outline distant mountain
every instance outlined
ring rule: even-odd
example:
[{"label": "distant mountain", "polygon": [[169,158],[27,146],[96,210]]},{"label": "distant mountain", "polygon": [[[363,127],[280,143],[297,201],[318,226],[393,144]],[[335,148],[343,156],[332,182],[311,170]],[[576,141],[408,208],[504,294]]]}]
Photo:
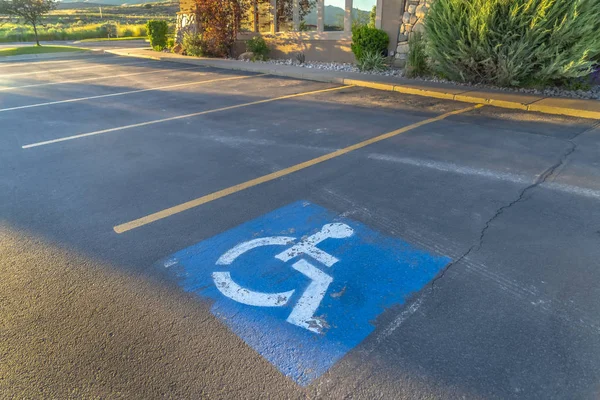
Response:
[{"label": "distant mountain", "polygon": [[[83,0],[60,0],[58,9],[68,9],[108,6],[132,5],[149,3],[152,1],[136,0],[95,0],[89,1]],[[333,26],[343,26],[345,11],[343,8],[332,6],[324,6],[324,25]],[[365,22],[365,23],[369,21],[369,13],[370,12],[354,8],[352,11],[354,20],[358,19]],[[309,14],[305,16],[304,20],[307,25],[317,25],[317,10],[315,6]]]},{"label": "distant mountain", "polygon": [[62,1],[58,2],[58,9],[81,9],[90,8],[104,6],[108,4],[104,4],[88,2],[78,0],[74,0],[72,1]]},{"label": "distant mountain", "polygon": [[[69,8],[75,8],[70,6],[74,3],[82,5],[82,8],[91,7],[104,6],[109,5],[114,6],[118,6],[126,4],[130,5],[137,4],[143,4],[148,3],[151,1],[135,0],[95,0],[91,2],[84,1],[78,0],[61,0],[59,3],[69,4]],[[65,8],[60,6],[59,6],[59,8]]]}]

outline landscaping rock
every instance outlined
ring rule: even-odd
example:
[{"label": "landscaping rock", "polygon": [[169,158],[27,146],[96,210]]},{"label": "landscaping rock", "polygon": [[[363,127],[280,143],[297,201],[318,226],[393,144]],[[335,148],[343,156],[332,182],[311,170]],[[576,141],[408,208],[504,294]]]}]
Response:
[{"label": "landscaping rock", "polygon": [[422,5],[421,4],[418,8],[417,6],[415,13],[416,17],[420,19],[424,18],[426,14],[428,9],[426,6]]},{"label": "landscaping rock", "polygon": [[424,30],[423,20],[428,12],[429,6],[434,0],[414,0],[405,5],[405,11],[402,17],[402,22],[400,29],[399,42],[407,42],[411,32],[415,32],[424,33],[425,29]]},{"label": "landscaping rock", "polygon": [[173,47],[172,51],[173,53],[178,54],[183,54],[183,48],[181,44],[177,44]]},{"label": "landscaping rock", "polygon": [[[348,63],[322,62],[307,61],[303,64],[299,64],[293,59],[275,59],[267,61],[258,61],[258,63],[266,63],[280,65],[293,65],[309,69],[315,69],[342,72],[359,72],[366,75],[372,75],[395,76],[399,77],[403,76],[403,72],[401,69],[393,68],[377,72],[373,71],[367,72],[363,72],[359,71],[356,65]],[[397,66],[397,63],[393,64]]]},{"label": "landscaping rock", "polygon": [[249,61],[247,60],[252,60],[254,57],[254,53],[252,52],[245,52],[241,54],[240,54],[238,58],[238,60]]},{"label": "landscaping rock", "polygon": [[407,54],[409,51],[409,46],[408,42],[402,42],[404,43],[399,43],[396,50],[398,54]]},{"label": "landscaping rock", "polygon": [[412,31],[413,32],[424,33],[425,31],[425,27],[423,23],[419,22],[413,26]]}]

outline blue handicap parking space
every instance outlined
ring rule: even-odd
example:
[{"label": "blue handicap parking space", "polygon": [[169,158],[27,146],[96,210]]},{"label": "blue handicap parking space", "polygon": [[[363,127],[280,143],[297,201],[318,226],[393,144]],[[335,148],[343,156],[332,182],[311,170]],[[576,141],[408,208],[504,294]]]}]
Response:
[{"label": "blue handicap parking space", "polygon": [[183,289],[214,301],[211,312],[220,319],[237,335],[285,374],[301,385],[307,385],[325,372],[375,330],[374,321],[387,307],[403,303],[414,293],[422,289],[451,260],[420,250],[401,240],[384,236],[362,224],[305,201],[300,201],[284,207],[178,252],[160,262],[176,273]]}]

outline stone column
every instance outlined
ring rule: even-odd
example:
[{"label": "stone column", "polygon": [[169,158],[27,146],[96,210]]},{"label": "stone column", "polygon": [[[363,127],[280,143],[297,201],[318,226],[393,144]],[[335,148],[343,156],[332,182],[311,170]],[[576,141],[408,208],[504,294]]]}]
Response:
[{"label": "stone column", "polygon": [[176,30],[175,37],[175,41],[178,45],[182,43],[184,33],[189,32],[194,33],[198,33],[198,28],[197,15],[193,12],[178,12],[177,15]]},{"label": "stone column", "polygon": [[411,34],[414,32],[424,33],[424,25],[423,23],[429,6],[434,0],[407,0],[405,7],[405,11],[402,17],[402,22],[400,26],[398,41],[395,58],[395,64],[402,67],[405,65],[409,49],[408,40]]}]

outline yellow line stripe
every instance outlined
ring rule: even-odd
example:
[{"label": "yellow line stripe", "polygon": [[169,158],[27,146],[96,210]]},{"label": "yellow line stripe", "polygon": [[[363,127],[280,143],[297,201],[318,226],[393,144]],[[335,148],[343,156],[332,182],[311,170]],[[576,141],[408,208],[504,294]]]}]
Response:
[{"label": "yellow line stripe", "polygon": [[[189,114],[155,120],[129,125],[76,135],[40,142],[22,146],[22,149],[27,149],[76,139],[113,132],[128,129],[146,126],[161,123],[198,116],[235,109],[254,105],[261,104],[292,98],[321,93],[348,88],[353,86],[342,86],[338,87],[318,90],[288,95],[236,105]],[[268,74],[263,74],[257,75],[248,76],[247,78],[265,75]]]},{"label": "yellow line stripe", "polygon": [[474,106],[446,113],[439,116],[415,123],[399,129],[375,137],[307,161],[239,184],[178,205],[123,224],[118,225],[113,228],[116,233],[120,234],[151,223],[199,206],[235,193],[293,173],[332,159],[381,141],[385,140],[425,125],[442,120],[450,116],[470,111],[485,106],[481,104]]}]

